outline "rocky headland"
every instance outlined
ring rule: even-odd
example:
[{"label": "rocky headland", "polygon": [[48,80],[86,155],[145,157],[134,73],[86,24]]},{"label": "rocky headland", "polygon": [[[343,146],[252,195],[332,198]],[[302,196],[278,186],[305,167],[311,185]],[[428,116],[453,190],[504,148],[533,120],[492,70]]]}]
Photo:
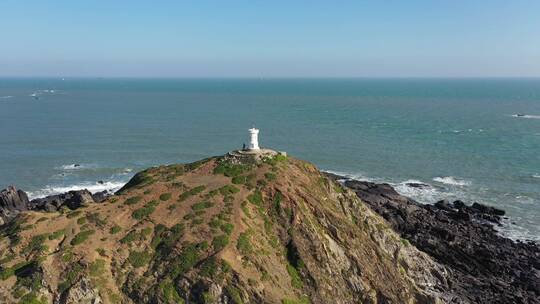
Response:
[{"label": "rocky headland", "polygon": [[0,303],[279,303],[283,304],[340,303],[540,303],[540,251],[537,243],[512,241],[499,235],[493,226],[500,224],[504,211],[484,205],[442,201],[429,205],[423,205],[398,194],[390,185],[358,181],[322,172],[310,163],[279,154],[262,157],[228,154],[191,163],[156,167],[139,172],[117,193],[93,193],[83,190],[30,200],[24,191],[9,187],[0,193]]}]

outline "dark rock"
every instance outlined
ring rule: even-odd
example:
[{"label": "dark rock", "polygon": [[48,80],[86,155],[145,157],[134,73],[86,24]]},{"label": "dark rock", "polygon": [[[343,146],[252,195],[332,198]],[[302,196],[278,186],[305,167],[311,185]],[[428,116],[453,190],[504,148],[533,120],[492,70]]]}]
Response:
[{"label": "dark rock", "polygon": [[408,240],[420,250],[425,252],[450,270],[448,281],[450,288],[459,295],[459,299],[455,299],[454,303],[540,303],[540,246],[534,242],[515,242],[498,234],[493,227],[493,223],[500,225],[504,211],[496,208],[475,203],[471,207],[459,200],[450,203],[444,200],[431,205],[424,205],[399,194],[389,184],[377,184],[369,182],[352,180],[336,175],[328,175],[335,180],[344,180],[343,184],[348,187],[372,209],[383,217],[401,237]]},{"label": "dark rock", "polygon": [[111,194],[109,191],[105,190],[103,191],[94,193],[93,195],[92,193],[92,197],[95,203],[100,203],[107,199]]},{"label": "dark rock", "polygon": [[406,183],[407,186],[414,188],[421,188],[419,189],[429,188],[430,186],[430,185],[422,183],[410,182],[412,183]]},{"label": "dark rock", "polygon": [[503,216],[505,215],[505,211],[503,210],[488,206],[475,202],[471,207],[473,209],[478,211],[478,212],[492,215]]},{"label": "dark rock", "polygon": [[29,203],[32,205],[33,209],[47,211],[52,211],[60,209],[62,206],[66,206],[71,209],[75,209],[95,202],[91,194],[87,189],[81,190],[71,191],[61,194],[48,196],[43,198],[34,199]]},{"label": "dark rock", "polygon": [[16,216],[19,212],[23,211],[28,210],[29,201],[26,193],[22,190],[18,190],[13,186],[8,186],[7,189],[0,191],[0,225],[2,225],[10,220]]},{"label": "dark rock", "polygon": [[441,200],[437,202],[433,205],[439,209],[444,210],[450,212],[451,212],[455,211],[454,206],[450,204],[447,200]]}]

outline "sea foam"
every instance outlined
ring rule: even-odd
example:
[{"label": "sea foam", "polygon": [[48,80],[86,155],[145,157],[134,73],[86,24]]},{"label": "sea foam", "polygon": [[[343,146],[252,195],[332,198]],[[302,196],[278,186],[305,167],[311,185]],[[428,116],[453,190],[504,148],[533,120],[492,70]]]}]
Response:
[{"label": "sea foam", "polygon": [[520,118],[533,119],[540,119],[540,115],[523,115],[513,114],[512,117]]},{"label": "sea foam", "polygon": [[433,178],[433,181],[448,185],[457,186],[467,186],[471,184],[471,182],[466,180],[456,178],[451,176],[446,176],[448,177],[437,177]]},{"label": "sea foam", "polygon": [[125,185],[125,182],[119,181],[107,181],[109,182],[99,183],[85,182],[77,184],[69,185],[49,185],[39,190],[35,191],[29,191],[28,195],[30,199],[40,198],[46,196],[64,193],[69,191],[86,189],[92,193],[95,193],[107,190],[113,192],[118,190]]},{"label": "sea foam", "polygon": [[[398,193],[404,196],[409,197],[421,203],[426,204],[432,204],[437,201],[444,197],[444,194],[442,193],[436,188],[422,181],[411,179],[402,182],[396,183],[390,183]],[[411,186],[411,184],[415,184],[426,185],[419,187]]]}]

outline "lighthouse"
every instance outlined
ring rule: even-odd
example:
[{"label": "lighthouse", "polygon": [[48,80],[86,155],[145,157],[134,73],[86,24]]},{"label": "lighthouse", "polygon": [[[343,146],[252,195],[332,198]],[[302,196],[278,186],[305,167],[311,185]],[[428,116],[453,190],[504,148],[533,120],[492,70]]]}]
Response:
[{"label": "lighthouse", "polygon": [[257,129],[253,127],[248,130],[250,134],[250,140],[248,148],[250,150],[259,150],[258,137],[259,129]]}]

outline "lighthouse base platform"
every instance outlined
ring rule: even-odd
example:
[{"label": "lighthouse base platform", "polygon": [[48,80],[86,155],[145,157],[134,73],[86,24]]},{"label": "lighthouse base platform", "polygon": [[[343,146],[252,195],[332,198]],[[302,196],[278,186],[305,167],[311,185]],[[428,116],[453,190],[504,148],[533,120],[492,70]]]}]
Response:
[{"label": "lighthouse base platform", "polygon": [[240,161],[244,159],[249,159],[257,161],[261,161],[265,158],[269,158],[273,157],[277,155],[282,155],[287,156],[286,152],[272,150],[270,149],[266,149],[260,148],[262,149],[257,149],[235,150],[227,153],[227,157],[232,159],[236,159]]}]

